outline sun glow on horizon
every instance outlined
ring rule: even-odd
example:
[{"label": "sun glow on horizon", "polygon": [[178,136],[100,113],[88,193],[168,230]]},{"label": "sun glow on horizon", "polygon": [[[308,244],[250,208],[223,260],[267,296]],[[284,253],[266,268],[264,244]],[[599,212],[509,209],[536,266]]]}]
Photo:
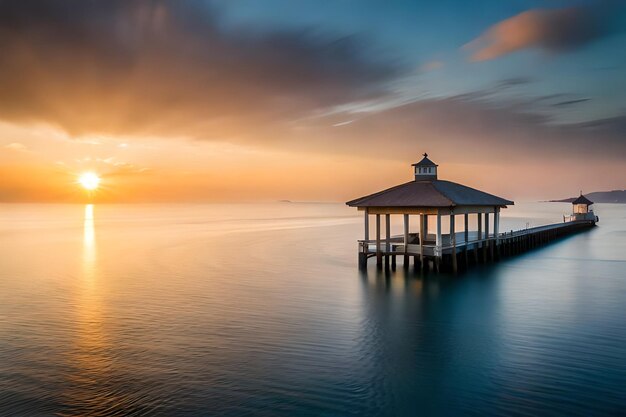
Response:
[{"label": "sun glow on horizon", "polygon": [[99,185],[101,180],[99,176],[92,172],[84,172],[79,177],[78,182],[85,190],[92,191],[97,189]]}]

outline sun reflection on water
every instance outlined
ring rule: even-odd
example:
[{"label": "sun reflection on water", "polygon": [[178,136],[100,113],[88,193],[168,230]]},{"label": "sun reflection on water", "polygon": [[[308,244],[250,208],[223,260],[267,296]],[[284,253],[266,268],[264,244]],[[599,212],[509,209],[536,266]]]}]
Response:
[{"label": "sun reflection on water", "polygon": [[84,221],[83,244],[83,275],[86,281],[93,281],[95,273],[96,253],[95,231],[94,224],[94,209],[93,204],[85,204]]},{"label": "sun reflection on water", "polygon": [[102,290],[98,274],[97,250],[94,221],[94,204],[86,204],[85,208],[84,219],[82,275],[77,292],[76,308],[77,312],[77,325],[76,344],[78,359],[83,371],[90,371],[96,367],[94,362],[97,362],[99,347],[105,346],[102,330],[102,308]]},{"label": "sun reflection on water", "polygon": [[111,345],[105,330],[105,307],[101,277],[98,269],[97,254],[97,245],[94,220],[94,204],[87,204],[84,211],[82,272],[77,284],[75,303],[75,331],[69,359],[71,370],[67,376],[69,389],[64,392],[64,400],[70,410],[69,415],[97,414],[104,408],[110,407],[117,401],[116,396],[107,392],[107,388],[110,378],[110,372],[112,360],[111,353]]}]

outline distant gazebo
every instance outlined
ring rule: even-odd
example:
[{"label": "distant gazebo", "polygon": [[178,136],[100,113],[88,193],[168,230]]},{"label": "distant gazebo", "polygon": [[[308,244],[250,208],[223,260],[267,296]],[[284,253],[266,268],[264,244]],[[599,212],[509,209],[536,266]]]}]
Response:
[{"label": "distant gazebo", "polygon": [[[347,205],[364,212],[364,239],[359,241],[359,267],[366,267],[368,258],[376,256],[378,267],[383,265],[383,257],[387,265],[390,259],[394,267],[398,255],[404,257],[404,266],[408,265],[410,256],[423,268],[431,261],[438,271],[442,260],[449,260],[453,270],[457,270],[457,254],[464,253],[466,258],[469,250],[477,257],[480,249],[484,257],[490,251],[492,258],[494,247],[498,245],[500,209],[515,204],[512,201],[456,183],[438,179],[438,165],[431,161],[426,153],[420,162],[413,164],[414,180],[372,194],[349,201]],[[391,215],[403,215],[404,234],[399,236],[390,236],[390,221]],[[411,231],[410,216],[419,216],[419,231]],[[375,216],[375,238],[371,240],[369,222],[371,214]],[[436,218],[436,227],[434,233],[429,232],[428,220],[431,216]],[[446,215],[449,219],[449,234],[442,233],[443,219]],[[470,215],[476,216],[477,230],[470,230]],[[381,239],[381,215],[385,215],[385,237]],[[463,230],[457,233],[457,215],[463,218]]]},{"label": "distant gazebo", "polygon": [[572,201],[572,214],[570,217],[570,221],[587,220],[591,220],[596,221],[598,220],[590,206],[594,204],[593,202],[583,195],[581,190],[580,196]]}]

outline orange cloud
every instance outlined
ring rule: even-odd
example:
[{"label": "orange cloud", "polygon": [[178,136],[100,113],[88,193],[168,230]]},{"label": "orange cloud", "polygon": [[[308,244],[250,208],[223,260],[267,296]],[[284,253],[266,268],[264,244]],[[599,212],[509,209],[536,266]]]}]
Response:
[{"label": "orange cloud", "polygon": [[606,9],[593,9],[589,7],[574,7],[561,9],[536,9],[527,11],[500,22],[491,27],[479,37],[464,46],[465,49],[472,51],[471,60],[476,61],[490,60],[520,50],[530,48],[539,48],[553,53],[578,47],[610,33],[610,25],[605,24]]}]

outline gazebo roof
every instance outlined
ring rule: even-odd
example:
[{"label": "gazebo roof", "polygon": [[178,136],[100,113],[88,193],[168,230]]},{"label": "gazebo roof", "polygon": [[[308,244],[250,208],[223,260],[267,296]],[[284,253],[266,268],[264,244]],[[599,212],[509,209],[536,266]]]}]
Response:
[{"label": "gazebo roof", "polygon": [[581,194],[580,196],[573,201],[572,200],[572,204],[583,204],[590,205],[594,203],[588,199],[583,195]]},{"label": "gazebo roof", "polygon": [[430,180],[428,181],[411,181],[373,194],[349,201],[345,204],[352,207],[442,207],[465,206],[501,206],[513,205],[515,202],[453,182],[441,180]]},{"label": "gazebo roof", "polygon": [[428,154],[426,153],[423,154],[424,157],[420,162],[412,164],[412,166],[423,167],[437,167],[438,165],[433,162],[428,158]]}]

